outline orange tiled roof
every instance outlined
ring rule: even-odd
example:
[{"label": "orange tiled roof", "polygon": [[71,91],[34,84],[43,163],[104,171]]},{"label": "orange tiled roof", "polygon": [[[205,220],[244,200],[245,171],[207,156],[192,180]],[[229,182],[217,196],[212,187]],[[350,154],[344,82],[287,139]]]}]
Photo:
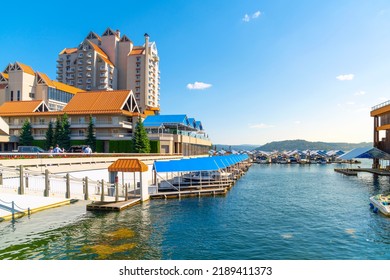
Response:
[{"label": "orange tiled roof", "polygon": [[123,113],[122,107],[128,98],[130,93],[130,90],[118,90],[116,91],[100,91],[84,92],[80,92],[73,97],[65,107],[63,111],[69,114],[90,114],[102,113],[100,114],[109,113]]},{"label": "orange tiled roof", "polygon": [[59,53],[60,55],[63,54],[71,54],[77,52],[78,49],[76,48],[66,48]]},{"label": "orange tiled roof", "polygon": [[98,46],[91,41],[90,40],[86,40],[89,42],[96,52],[97,52],[101,55],[107,58],[108,58],[107,54]]},{"label": "orange tiled roof", "polygon": [[8,114],[10,113],[15,115],[19,115],[24,113],[28,113],[30,114],[34,112],[41,104],[44,101],[40,100],[35,100],[31,101],[11,101],[3,103],[0,107],[0,115]]},{"label": "orange tiled roof", "polygon": [[55,87],[52,81],[45,73],[37,72],[36,72],[44,81],[48,86]]},{"label": "orange tiled roof", "polygon": [[128,54],[131,55],[139,55],[143,54],[144,50],[144,48],[142,47],[136,47]]},{"label": "orange tiled roof", "polygon": [[22,71],[31,75],[35,75],[35,73],[33,69],[29,66],[21,63],[20,62],[16,62],[17,66],[18,64],[19,66],[22,70]]},{"label": "orange tiled roof", "polygon": [[148,166],[144,163],[138,159],[118,159],[108,167],[108,171],[111,172],[143,172],[148,171]]},{"label": "orange tiled roof", "polygon": [[114,64],[107,58],[103,56],[102,57],[99,53],[99,58],[100,56],[102,60],[103,60],[108,64],[112,66],[114,66]]},{"label": "orange tiled roof", "polygon": [[8,80],[9,76],[7,73],[2,72],[3,73],[0,73],[6,80],[7,78]]},{"label": "orange tiled roof", "polygon": [[85,91],[85,90],[68,85],[60,82],[54,81],[52,81],[53,86],[57,89],[60,90],[70,93],[74,94]]}]

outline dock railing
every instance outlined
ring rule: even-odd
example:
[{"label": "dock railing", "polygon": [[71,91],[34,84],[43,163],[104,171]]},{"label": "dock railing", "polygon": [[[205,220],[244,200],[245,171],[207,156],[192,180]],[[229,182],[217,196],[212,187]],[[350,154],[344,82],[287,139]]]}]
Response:
[{"label": "dock railing", "polygon": [[131,190],[129,184],[111,183],[106,182],[103,180],[93,180],[87,177],[81,178],[77,178],[67,173],[64,175],[54,174],[50,173],[47,169],[42,172],[33,171],[27,169],[22,165],[17,168],[13,167],[6,167],[2,166],[0,170],[0,192],[18,193],[20,196],[25,194],[49,197],[62,197],[70,199],[89,200],[104,200],[109,201],[122,199],[126,199],[129,195],[136,196],[139,192],[135,185]]}]

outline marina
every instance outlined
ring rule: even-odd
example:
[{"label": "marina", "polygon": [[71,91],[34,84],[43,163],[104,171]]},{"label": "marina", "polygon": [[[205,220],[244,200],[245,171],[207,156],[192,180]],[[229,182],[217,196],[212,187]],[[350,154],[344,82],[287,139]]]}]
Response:
[{"label": "marina", "polygon": [[[206,196],[194,196],[183,199],[153,199],[119,211],[87,211],[86,206],[90,202],[81,200],[75,203],[39,212],[27,217],[17,219],[15,223],[6,222],[0,223],[0,232],[2,239],[0,246],[0,259],[178,259],[182,260],[203,259],[276,259],[290,260],[313,259],[317,260],[340,259],[390,259],[390,235],[388,231],[390,220],[383,215],[370,210],[369,197],[389,191],[388,177],[363,172],[354,177],[346,177],[334,172],[334,164],[320,165],[262,165],[251,166],[245,175],[224,195]],[[119,230],[133,232],[129,236],[117,241],[111,238]],[[120,244],[135,244],[132,249],[126,249]],[[362,161],[362,168],[369,166],[371,162]],[[317,207],[313,213],[313,202]],[[85,173],[80,177],[93,175]],[[107,251],[98,251],[104,247]]]}]

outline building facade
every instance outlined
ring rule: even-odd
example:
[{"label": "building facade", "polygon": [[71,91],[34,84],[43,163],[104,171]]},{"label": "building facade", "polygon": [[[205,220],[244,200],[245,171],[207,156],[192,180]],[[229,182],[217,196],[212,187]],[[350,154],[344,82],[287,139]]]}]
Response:
[{"label": "building facade", "polygon": [[[373,142],[373,146],[385,152],[390,154],[390,101],[385,102],[377,105],[372,108],[370,115],[374,118]],[[374,167],[379,165],[379,160],[374,161]]]},{"label": "building facade", "polygon": [[47,75],[41,72],[36,72],[29,66],[19,62],[10,63],[0,75],[0,105],[5,102],[43,100],[50,110],[62,110],[65,106],[76,93],[84,90],[67,85],[63,83],[51,80]]},{"label": "building facade", "polygon": [[160,100],[159,87],[160,81],[159,60],[157,48],[155,42],[150,42],[148,33],[144,35],[144,46],[134,46],[132,41],[125,35],[121,36],[120,32],[109,28],[100,36],[91,31],[82,42],[76,48],[66,48],[60,52],[57,61],[57,80],[63,83],[83,89],[87,91],[102,90],[132,90],[140,110],[144,112],[148,110],[155,110],[160,107]]}]

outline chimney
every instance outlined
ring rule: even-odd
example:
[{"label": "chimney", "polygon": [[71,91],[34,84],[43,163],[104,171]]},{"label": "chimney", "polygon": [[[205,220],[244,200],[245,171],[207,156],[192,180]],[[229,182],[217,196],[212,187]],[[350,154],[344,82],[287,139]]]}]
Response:
[{"label": "chimney", "polygon": [[118,29],[117,28],[116,33],[117,37],[120,38],[120,30]]}]

